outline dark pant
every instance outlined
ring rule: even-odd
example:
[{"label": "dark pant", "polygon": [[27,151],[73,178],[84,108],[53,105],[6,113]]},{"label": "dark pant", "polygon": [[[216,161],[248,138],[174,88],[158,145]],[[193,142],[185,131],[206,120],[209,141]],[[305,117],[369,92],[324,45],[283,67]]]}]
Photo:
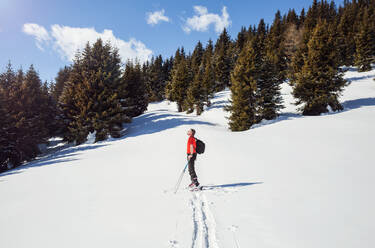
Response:
[{"label": "dark pant", "polygon": [[197,175],[196,175],[194,162],[195,162],[197,155],[195,152],[189,161],[188,164],[189,173],[191,178],[191,181],[195,183],[197,186],[198,182]]}]

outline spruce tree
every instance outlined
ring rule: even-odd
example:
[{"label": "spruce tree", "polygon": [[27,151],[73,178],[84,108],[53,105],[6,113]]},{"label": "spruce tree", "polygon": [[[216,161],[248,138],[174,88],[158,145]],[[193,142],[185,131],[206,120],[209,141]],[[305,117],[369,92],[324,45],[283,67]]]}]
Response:
[{"label": "spruce tree", "polygon": [[362,21],[357,34],[355,38],[356,49],[355,58],[355,64],[360,72],[368,71],[372,69],[370,64],[375,62],[375,52],[374,54],[375,46],[375,26],[371,24],[374,22],[370,19],[368,11],[366,9],[363,16]]},{"label": "spruce tree", "polygon": [[199,40],[197,44],[195,47],[192,56],[192,60],[191,58],[192,63],[191,67],[194,74],[198,73],[199,70],[202,62],[204,50],[201,42]]},{"label": "spruce tree", "polygon": [[278,115],[279,110],[284,107],[282,105],[282,100],[280,90],[280,86],[283,81],[282,71],[280,73],[278,66],[273,59],[274,59],[272,52],[266,50],[266,53],[262,56],[258,74],[256,77],[257,87],[256,95],[257,117],[257,123],[264,119],[269,120],[275,119]]},{"label": "spruce tree", "polygon": [[213,60],[213,45],[211,40],[210,39],[205,49],[205,51],[203,57],[203,65],[204,71],[202,81],[202,88],[204,100],[204,102],[207,106],[211,106],[211,98],[213,98],[213,96],[215,89],[215,70]]},{"label": "spruce tree", "polygon": [[11,63],[9,62],[6,68],[5,72],[0,74],[0,116],[1,114],[0,123],[0,145],[0,165],[4,165],[0,169],[1,171],[7,170],[8,165],[17,165],[21,162],[22,158],[22,151],[18,147],[19,134],[17,133],[18,128],[14,125],[18,111],[21,107],[17,106],[20,95],[19,93],[21,87],[18,83],[17,76],[15,72],[13,71]]},{"label": "spruce tree", "polygon": [[187,91],[189,84],[189,70],[186,58],[185,58],[184,54],[181,54],[181,56],[175,58],[174,64],[172,72],[170,90],[169,92],[171,100],[176,102],[178,107],[178,112],[182,112],[184,109],[184,104],[186,99]]},{"label": "spruce tree", "polygon": [[60,99],[62,103],[62,109],[64,114],[64,118],[68,124],[67,132],[65,135],[66,139],[76,141],[77,144],[84,142],[89,132],[96,132],[96,141],[104,140],[110,135],[117,138],[123,122],[127,119],[121,105],[119,91],[121,84],[120,58],[117,49],[112,48],[111,44],[104,44],[99,38],[92,47],[88,43],[83,51],[81,56],[77,55],[73,65],[71,74]]},{"label": "spruce tree", "polygon": [[[82,63],[82,59],[81,54],[77,52],[74,59],[70,75],[68,81],[65,83],[62,94],[59,98],[59,106],[61,110],[62,114],[61,118],[63,127],[64,140],[70,142],[74,142],[74,141],[78,144],[82,143],[85,141],[89,131],[88,132],[89,123],[85,123],[83,114],[79,107],[78,102],[78,93],[79,87],[82,87],[83,77],[84,73]],[[86,50],[90,48],[87,45]]]},{"label": "spruce tree", "polygon": [[257,56],[255,48],[254,39],[246,44],[244,48],[240,54],[233,71],[231,77],[232,84],[230,88],[231,90],[231,98],[230,105],[225,110],[230,111],[229,126],[232,131],[243,131],[249,129],[252,125],[256,123],[256,95],[257,84],[256,79],[258,71],[256,66]]},{"label": "spruce tree", "polygon": [[0,163],[7,161],[10,165],[15,166],[26,160],[30,160],[40,153],[38,144],[45,143],[49,137],[55,134],[56,126],[56,106],[49,93],[49,89],[46,83],[42,85],[40,77],[32,65],[25,75],[21,68],[16,74],[9,63],[5,73],[0,74],[0,115],[2,116],[1,125],[0,143],[1,148],[0,157]]},{"label": "spruce tree", "polygon": [[304,104],[301,108],[304,115],[318,115],[328,111],[327,107],[329,106],[333,111],[341,110],[342,107],[338,100],[339,95],[345,85],[345,81],[343,78],[343,72],[339,67],[339,63],[336,50],[332,48],[335,42],[331,34],[332,32],[328,26],[326,21],[319,22],[313,31],[312,36],[307,46],[308,50],[307,55],[304,59],[304,63],[301,69],[297,74],[294,84],[293,93],[294,97],[298,99],[296,103],[297,105]]},{"label": "spruce tree", "polygon": [[[7,108],[8,104],[7,103],[6,95],[8,95],[8,87],[4,84],[8,83],[1,77],[5,74],[1,74],[0,77],[0,127],[0,172],[7,170],[8,165],[13,166],[11,165],[16,165],[20,162],[19,158],[20,156],[19,151],[17,148],[17,135],[16,130],[14,126],[12,117],[10,113]],[[9,66],[8,69],[12,69]]]},{"label": "spruce tree", "polygon": [[118,129],[120,129],[124,120],[123,112],[121,106],[118,91],[120,87],[120,78],[121,74],[120,65],[120,59],[117,50],[112,48],[110,44],[103,45],[102,40],[98,39],[87,53],[84,50],[83,63],[83,68],[85,75],[82,84],[83,87],[80,87],[78,93],[80,99],[79,104],[80,108],[85,112],[85,117],[90,124],[89,129],[90,132],[96,131],[96,141],[105,140],[110,133],[114,137],[118,137]]},{"label": "spruce tree", "polygon": [[181,48],[178,48],[175,53],[175,55],[173,59],[173,62],[171,66],[170,75],[168,82],[166,84],[165,91],[165,95],[166,99],[171,100],[169,101],[174,101],[172,94],[172,86],[173,82],[172,79],[176,76],[177,68],[182,56],[180,49]]},{"label": "spruce tree", "polygon": [[300,46],[301,42],[302,42],[303,30],[302,28],[298,29],[298,25],[292,23],[290,24],[285,24],[285,30],[283,33],[283,43],[282,45],[285,49],[286,61],[287,59],[288,72],[291,72],[292,65],[291,65],[294,58],[299,59],[300,59],[300,57],[296,55],[295,57],[295,55]]},{"label": "spruce tree", "polygon": [[171,76],[171,72],[173,65],[173,56],[172,56],[168,59],[167,59],[164,61],[162,70],[163,74],[164,90],[163,89],[164,94],[163,99],[165,99],[167,94],[166,93],[166,87],[168,83],[170,80]]},{"label": "spruce tree", "polygon": [[298,15],[296,13],[294,9],[290,9],[288,12],[288,13],[286,17],[286,22],[288,23],[292,23],[298,25],[299,21]]},{"label": "spruce tree", "polygon": [[307,55],[308,49],[308,44],[312,32],[307,28],[304,28],[302,33],[301,35],[302,37],[298,47],[293,56],[290,62],[288,70],[288,77],[290,80],[291,85],[293,85],[294,81],[296,81],[296,77],[298,72],[300,72],[304,64],[304,59]]},{"label": "spruce tree", "polygon": [[197,116],[198,115],[200,115],[203,111],[205,97],[204,99],[204,91],[202,91],[203,70],[202,66],[201,66],[196,73],[193,81],[190,85],[187,91],[187,101],[189,104],[190,109],[188,109],[188,113],[192,112],[193,108],[195,108]]},{"label": "spruce tree", "polygon": [[191,82],[187,91],[187,95],[185,103],[185,108],[187,111],[187,113],[192,113],[195,107],[197,110],[197,114],[200,114],[203,110],[202,96],[203,92],[201,90],[203,74],[202,71],[202,63],[204,50],[202,45],[199,40],[196,46],[191,57],[190,64],[189,77],[188,82]]},{"label": "spruce tree", "polygon": [[59,98],[62,93],[65,84],[69,79],[70,74],[71,70],[71,67],[69,66],[64,66],[64,68],[60,69],[58,73],[56,79],[55,77],[55,82],[52,87],[52,95],[56,102],[57,102]]},{"label": "spruce tree", "polygon": [[269,34],[266,40],[266,52],[271,61],[271,63],[275,65],[278,75],[276,75],[277,79],[282,83],[286,78],[287,63],[286,52],[285,53],[283,30],[281,16],[280,12],[278,11],[275,16],[275,18],[270,30]]},{"label": "spruce tree", "polygon": [[147,109],[148,103],[146,88],[144,80],[142,73],[142,68],[138,62],[134,63],[129,60],[126,65],[125,70],[122,77],[122,83],[120,91],[121,102],[123,107],[125,116],[131,117],[127,120],[130,121],[132,117],[139,116],[141,114]]},{"label": "spruce tree", "polygon": [[298,27],[302,26],[304,24],[305,18],[305,10],[306,9],[302,8],[299,18],[299,20]]},{"label": "spruce tree", "polygon": [[277,117],[278,110],[281,108],[280,85],[284,80],[285,58],[280,38],[275,30],[275,26],[273,26],[273,31],[272,35],[268,33],[268,30],[262,18],[257,29],[257,33],[252,42],[255,53],[253,57],[254,61],[254,70],[258,71],[254,78],[256,85],[256,106],[257,110],[256,117],[256,121],[259,122],[263,119],[271,120]]},{"label": "spruce tree", "polygon": [[150,65],[150,67],[148,76],[149,82],[148,80],[149,98],[150,102],[159,101],[163,100],[165,95],[165,83],[166,85],[165,77],[163,71],[163,60],[161,55],[160,55],[155,58],[152,58]]},{"label": "spruce tree", "polygon": [[217,92],[222,90],[226,87],[230,85],[230,74],[232,65],[231,64],[231,56],[230,52],[231,44],[230,38],[225,28],[224,28],[217,41],[215,45],[215,49],[214,53],[215,59],[215,70],[216,80],[215,91]]},{"label": "spruce tree", "polygon": [[40,153],[38,146],[38,144],[46,142],[49,134],[48,125],[48,120],[44,117],[46,109],[44,108],[47,104],[43,95],[42,88],[42,84],[38,74],[32,65],[24,76],[22,72],[17,75],[16,83],[21,88],[10,93],[18,96],[17,98],[13,98],[11,102],[14,108],[12,112],[13,119],[17,134],[16,141],[17,139],[17,147],[21,152],[20,161],[29,160],[33,158]]},{"label": "spruce tree", "polygon": [[45,137],[48,135],[48,130],[46,127],[46,120],[43,119],[42,113],[45,109],[45,104],[47,104],[43,90],[43,86],[38,74],[32,64],[29,69],[25,75],[24,81],[21,87],[22,91],[22,99],[24,104],[24,108],[20,116],[20,121],[25,120],[25,124],[29,129],[32,134],[37,142],[43,142]]},{"label": "spruce tree", "polygon": [[308,48],[307,45],[311,37],[313,31],[315,27],[320,19],[321,11],[320,3],[316,0],[314,0],[312,6],[308,10],[304,22],[302,30],[301,39],[297,50],[291,60],[289,71],[289,77],[292,82],[295,81],[295,77],[296,73],[300,71],[303,66],[304,59],[307,55]]},{"label": "spruce tree", "polygon": [[256,95],[257,99],[257,121],[261,121],[263,119],[269,120],[274,119],[278,116],[278,112],[282,107],[282,100],[280,90],[280,85],[286,80],[286,57],[283,45],[283,40],[281,22],[281,16],[277,12],[273,25],[272,25],[269,34],[265,33],[264,26],[264,22],[261,21],[258,29],[260,33],[255,38],[257,56],[255,65],[258,67],[257,84],[257,91]]},{"label": "spruce tree", "polygon": [[239,54],[242,50],[247,41],[247,31],[245,27],[241,27],[241,31],[238,33],[237,38],[235,42],[235,57],[236,55],[234,62],[236,61],[239,55]]},{"label": "spruce tree", "polygon": [[339,34],[337,42],[338,49],[339,53],[338,55],[340,60],[340,64],[348,66],[352,65],[354,60],[353,56],[355,52],[355,43],[352,38],[354,34],[353,31],[353,24],[354,20],[351,17],[347,7],[343,12],[341,16],[338,24],[337,27]]},{"label": "spruce tree", "polygon": [[41,101],[40,105],[41,117],[42,118],[46,128],[47,128],[48,133],[48,137],[59,136],[63,135],[62,134],[62,128],[63,130],[62,124],[60,120],[60,113],[58,107],[58,103],[55,98],[53,94],[54,87],[51,81],[48,85],[47,81],[43,84],[42,89]]}]

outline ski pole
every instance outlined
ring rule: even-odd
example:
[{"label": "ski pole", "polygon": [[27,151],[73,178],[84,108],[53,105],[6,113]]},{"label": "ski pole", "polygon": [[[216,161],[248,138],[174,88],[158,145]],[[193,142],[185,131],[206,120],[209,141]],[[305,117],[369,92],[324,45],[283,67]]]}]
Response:
[{"label": "ski pole", "polygon": [[180,185],[181,182],[184,174],[188,165],[188,163],[187,163],[184,168],[181,174],[175,187],[175,191],[174,194],[176,194]]}]

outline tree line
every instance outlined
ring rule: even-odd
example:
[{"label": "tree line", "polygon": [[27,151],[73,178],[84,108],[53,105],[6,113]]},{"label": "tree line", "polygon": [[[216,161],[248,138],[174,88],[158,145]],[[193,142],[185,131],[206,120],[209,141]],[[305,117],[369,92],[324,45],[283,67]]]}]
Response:
[{"label": "tree line", "polygon": [[170,79],[166,85],[165,92],[166,98],[177,103],[178,111],[185,111],[189,114],[195,110],[198,116],[205,110],[204,106],[210,107],[210,100],[215,93],[228,87],[231,91],[231,103],[225,109],[230,112],[229,126],[232,131],[242,131],[263,120],[275,119],[283,107],[280,91],[280,85],[287,81],[293,86],[293,95],[296,99],[296,103],[303,115],[318,115],[325,112],[341,110],[342,106],[338,99],[346,84],[343,78],[344,66],[357,66],[360,72],[371,70],[371,63],[375,63],[375,0],[369,0],[345,1],[342,6],[336,7],[334,1],[314,1],[307,11],[303,8],[298,15],[294,9],[289,10],[283,17],[278,10],[271,25],[266,24],[262,18],[257,26],[242,27],[235,39],[231,39],[225,28],[214,45],[210,39],[205,46],[198,42],[192,53],[186,54],[183,47],[178,48],[173,59],[173,64],[170,74]]},{"label": "tree line", "polygon": [[338,99],[346,83],[343,78],[344,66],[357,66],[359,71],[371,71],[371,63],[375,63],[375,0],[364,0],[346,1],[339,8],[332,2],[314,0],[311,6],[298,14],[292,8],[283,16],[278,10],[271,25],[266,24],[262,18],[258,24],[242,28],[233,40],[225,28],[214,43],[211,39],[205,45],[199,41],[192,52],[187,53],[182,45],[172,57],[166,59],[159,55],[144,63],[134,60],[122,64],[117,49],[110,44],[99,39],[93,44],[88,43],[82,51],[77,53],[72,64],[60,69],[54,82],[42,83],[33,65],[25,72],[21,69],[15,72],[10,63],[4,72],[0,74],[0,133],[0,171],[36,157],[39,152],[38,144],[44,143],[52,136],[62,136],[64,140],[78,144],[85,143],[88,133],[95,133],[96,141],[105,140],[108,136],[116,137],[120,136],[123,123],[131,122],[133,118],[143,113],[147,108],[148,103],[167,99],[177,103],[177,111],[200,114],[211,105],[211,100],[216,92],[229,88],[231,92],[231,103],[225,108],[229,113],[229,128],[233,131],[242,131],[263,120],[275,119],[283,107],[280,89],[281,84],[288,81],[293,88],[292,93],[303,115],[317,115],[331,110],[335,111],[343,108]]}]

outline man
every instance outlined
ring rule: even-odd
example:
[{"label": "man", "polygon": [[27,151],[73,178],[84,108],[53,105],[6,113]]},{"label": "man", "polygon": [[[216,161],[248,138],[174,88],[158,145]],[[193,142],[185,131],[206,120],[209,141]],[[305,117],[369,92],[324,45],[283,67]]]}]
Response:
[{"label": "man", "polygon": [[187,144],[187,156],[189,173],[191,178],[191,185],[190,183],[189,187],[197,187],[200,185],[199,184],[195,170],[194,163],[196,159],[197,155],[196,150],[196,139],[194,138],[195,132],[195,130],[193,129],[189,129],[187,133],[188,137],[189,136]]}]

